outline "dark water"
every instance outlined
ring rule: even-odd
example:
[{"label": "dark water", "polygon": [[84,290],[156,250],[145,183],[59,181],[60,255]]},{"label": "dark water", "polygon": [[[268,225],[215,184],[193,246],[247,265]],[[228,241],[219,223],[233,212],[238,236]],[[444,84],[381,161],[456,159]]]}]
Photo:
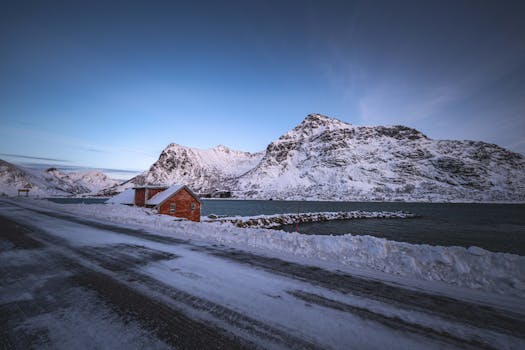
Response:
[{"label": "dark water", "polygon": [[[422,216],[414,219],[372,219],[333,221],[318,223],[307,223],[299,224],[299,232],[306,234],[331,234],[338,235],[348,233],[381,237],[391,240],[422,244],[471,247],[478,246],[491,251],[512,253],[525,255],[525,204],[459,204],[437,203],[380,203],[358,202],[311,202],[289,201],[250,201],[214,200],[203,202],[203,215],[213,214],[246,215],[328,211],[350,211],[354,210],[377,211],[406,211]],[[287,225],[281,229],[291,232],[296,230],[296,225]]]},{"label": "dark water", "polygon": [[[450,246],[478,246],[492,251],[513,253],[525,256],[525,204],[455,204],[433,203],[390,203],[344,202],[286,201],[215,200],[203,200],[202,215],[216,214],[221,215],[238,215],[247,216],[263,214],[332,211],[351,211],[355,210],[376,211],[406,211],[422,216],[414,219],[371,219],[336,221],[317,223],[305,223],[299,225],[299,232],[306,234],[332,234],[337,235],[349,233],[361,235],[370,235],[403,242]],[[53,201],[61,203],[101,203],[106,199],[54,198]],[[295,224],[281,228],[287,231],[296,231]]]},{"label": "dark water", "polygon": [[82,204],[80,203],[89,204],[101,204],[106,202],[108,198],[66,198],[58,197],[56,198],[46,198],[47,200],[58,203],[63,204]]}]

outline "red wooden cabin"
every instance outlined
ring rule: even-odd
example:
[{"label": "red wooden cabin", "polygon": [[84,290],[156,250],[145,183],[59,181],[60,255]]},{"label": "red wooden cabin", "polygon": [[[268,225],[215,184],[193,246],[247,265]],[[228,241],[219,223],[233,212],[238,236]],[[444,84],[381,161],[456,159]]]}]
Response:
[{"label": "red wooden cabin", "polygon": [[157,209],[158,213],[187,219],[193,221],[199,222],[201,205],[200,199],[187,186],[181,185],[173,185],[169,187],[165,186],[143,186],[135,187],[127,190],[109,200],[108,203],[133,205]]}]

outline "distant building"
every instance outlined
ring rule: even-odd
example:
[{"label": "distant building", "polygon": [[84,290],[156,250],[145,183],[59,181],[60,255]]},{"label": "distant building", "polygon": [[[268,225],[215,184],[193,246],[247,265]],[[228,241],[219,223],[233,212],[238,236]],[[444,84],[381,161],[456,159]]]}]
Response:
[{"label": "distant building", "polygon": [[181,185],[173,185],[169,187],[165,186],[141,186],[126,190],[108,200],[107,203],[114,204],[119,204],[132,205],[156,209],[158,213],[187,219],[193,221],[200,222],[200,211],[201,203],[199,198],[187,186]]},{"label": "distant building", "polygon": [[25,188],[21,189],[18,189],[18,196],[22,196],[20,195],[25,194],[25,195],[27,198],[30,190],[31,189]]},{"label": "distant building", "polygon": [[32,185],[28,183],[23,188],[19,189],[18,190],[18,196],[22,196],[20,195],[25,194],[26,197],[28,197],[30,189],[32,188]]}]

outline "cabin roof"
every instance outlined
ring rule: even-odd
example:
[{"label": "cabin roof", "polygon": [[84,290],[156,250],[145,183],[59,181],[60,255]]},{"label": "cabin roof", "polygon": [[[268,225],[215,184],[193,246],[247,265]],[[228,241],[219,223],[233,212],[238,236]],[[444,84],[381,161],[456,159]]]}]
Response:
[{"label": "cabin roof", "polygon": [[135,193],[134,189],[130,188],[125,190],[119,194],[107,200],[106,203],[113,204],[134,204],[134,199]]},{"label": "cabin roof", "polygon": [[196,200],[200,202],[199,198],[190,190],[187,186],[178,184],[174,184],[165,190],[161,192],[158,193],[148,200],[146,201],[146,205],[159,205],[177,193],[181,190],[185,188]]},{"label": "cabin roof", "polygon": [[197,195],[190,190],[187,186],[183,185],[176,184],[167,188],[164,186],[146,186],[129,188],[125,190],[119,194],[107,200],[106,203],[111,204],[118,204],[135,205],[135,190],[143,188],[154,188],[158,189],[159,188],[164,190],[156,194],[151,198],[144,203],[147,205],[151,205],[156,206],[161,204],[168,199],[183,189],[186,189],[196,200],[200,202],[200,200]]},{"label": "cabin roof", "polygon": [[134,189],[166,189],[169,187],[165,185],[145,185],[143,186],[138,186],[132,188]]}]

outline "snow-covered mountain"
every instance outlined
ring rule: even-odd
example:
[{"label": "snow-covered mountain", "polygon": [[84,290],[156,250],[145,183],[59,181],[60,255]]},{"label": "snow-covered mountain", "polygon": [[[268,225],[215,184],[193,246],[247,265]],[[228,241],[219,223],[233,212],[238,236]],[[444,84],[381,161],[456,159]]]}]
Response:
[{"label": "snow-covered mountain", "polygon": [[199,192],[205,192],[224,189],[224,182],[232,178],[240,176],[254,167],[258,164],[262,157],[261,153],[253,154],[246,152],[232,150],[222,145],[206,150],[195,149],[172,143],[163,150],[158,160],[152,165],[148,171],[137,177],[135,182],[140,184],[145,183],[189,183],[193,189]]},{"label": "snow-covered mountain", "polygon": [[181,183],[188,184],[194,190],[200,193],[213,192],[230,189],[224,184],[231,179],[238,177],[254,168],[261,160],[263,153],[252,153],[233,150],[221,145],[204,150],[187,147],[172,143],[163,150],[158,160],[147,171],[128,182],[103,192],[109,194],[137,185],[150,184],[168,184]]},{"label": "snow-covered mountain", "polygon": [[46,170],[36,170],[14,165],[10,163],[0,160],[0,194],[17,195],[18,189],[29,187],[31,196],[65,196],[95,193],[105,188],[113,186],[119,183],[119,181],[111,179],[101,172],[92,170],[86,172],[64,173],[55,168],[50,168]]},{"label": "snow-covered mountain", "polygon": [[149,170],[124,185],[111,189],[115,191],[138,184],[162,184],[185,183],[201,194],[229,190],[237,198],[279,199],[368,200],[445,201],[525,201],[525,160],[522,155],[508,151],[496,145],[477,141],[454,141],[432,140],[417,130],[402,126],[356,126],[318,114],[310,114],[300,124],[269,145],[264,152],[252,154],[233,150],[220,146],[207,150],[199,150],[174,144],[168,146]]},{"label": "snow-covered mountain", "polygon": [[474,201],[525,201],[525,160],[522,155],[508,151],[496,145],[474,141],[451,141],[433,140],[416,130],[403,126],[375,127],[356,126],[318,114],[308,116],[296,127],[269,145],[262,160],[254,169],[231,183],[238,196],[253,198],[291,198],[369,200],[414,200],[418,201],[435,200]]},{"label": "snow-covered mountain", "polygon": [[112,186],[120,184],[122,181],[112,179],[100,171],[94,170],[67,173],[61,172],[55,168],[45,170],[44,175],[48,180],[52,181],[56,179],[70,185],[72,188],[67,191],[76,194],[95,193]]}]

